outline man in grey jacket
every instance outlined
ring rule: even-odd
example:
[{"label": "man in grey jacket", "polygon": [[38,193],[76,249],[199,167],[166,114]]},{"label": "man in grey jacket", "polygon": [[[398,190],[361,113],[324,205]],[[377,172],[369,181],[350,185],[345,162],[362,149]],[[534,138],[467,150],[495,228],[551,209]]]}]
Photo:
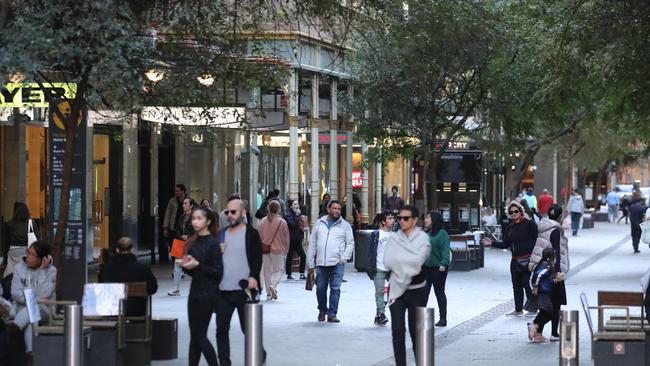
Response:
[{"label": "man in grey jacket", "polygon": [[[341,218],[341,203],[336,200],[331,200],[328,206],[328,215],[320,218],[314,225],[310,239],[307,258],[309,271],[313,273],[315,268],[316,275],[315,282],[317,288],[316,292],[319,312],[318,321],[323,322],[326,318],[328,322],[338,323],[337,313],[340,296],[340,289],[346,264],[351,258],[355,246],[352,228],[349,223]],[[329,306],[327,300],[327,288],[329,284],[330,289]]]},{"label": "man in grey jacket", "polygon": [[[14,337],[24,330],[24,339],[28,356],[31,360],[32,342],[32,332],[30,320],[27,308],[24,290],[31,289],[37,300],[54,300],[57,272],[56,268],[51,264],[50,253],[50,247],[48,243],[44,241],[37,241],[31,245],[27,251],[27,255],[22,263],[19,263],[15,268],[11,287],[12,299],[16,306],[16,315],[13,322],[8,325],[7,330],[10,337]],[[40,304],[39,308],[41,320],[47,320],[49,313],[49,309],[46,305]]]}]

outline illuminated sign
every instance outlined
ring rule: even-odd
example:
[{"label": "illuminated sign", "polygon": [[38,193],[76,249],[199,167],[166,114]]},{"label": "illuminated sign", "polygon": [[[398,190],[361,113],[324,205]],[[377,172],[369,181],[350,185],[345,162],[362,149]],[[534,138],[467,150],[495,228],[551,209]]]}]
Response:
[{"label": "illuminated sign", "polygon": [[[331,140],[331,135],[328,133],[322,133],[320,134],[319,135],[319,144],[330,144]],[[345,144],[347,141],[347,135],[345,134],[337,134],[336,138],[337,144]]]},{"label": "illuminated sign", "polygon": [[359,170],[353,170],[352,175],[352,188],[361,188],[362,186],[362,172]]},{"label": "illuminated sign", "polygon": [[34,107],[49,107],[49,102],[46,96],[57,98],[66,98],[71,99],[75,97],[76,91],[76,84],[62,83],[51,83],[53,84],[43,83],[43,88],[37,83],[10,83],[0,87],[0,108],[4,107],[9,108]]},{"label": "illuminated sign", "polygon": [[239,107],[225,107],[213,108],[191,107],[144,107],[141,114],[142,119],[152,122],[167,124],[193,126],[205,126],[225,128],[241,128],[246,118],[245,108]]}]

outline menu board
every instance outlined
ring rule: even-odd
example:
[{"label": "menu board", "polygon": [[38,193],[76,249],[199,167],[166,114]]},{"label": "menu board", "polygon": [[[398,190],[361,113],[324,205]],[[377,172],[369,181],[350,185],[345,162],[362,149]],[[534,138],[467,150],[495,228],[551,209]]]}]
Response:
[{"label": "menu board", "polygon": [[[65,242],[61,259],[62,263],[56,264],[58,269],[61,273],[61,290],[59,297],[66,300],[81,300],[86,279],[86,237],[86,194],[85,185],[87,172],[86,167],[86,110],[82,109],[81,114],[78,118],[73,151],[68,217]],[[69,102],[61,102],[58,106],[52,105],[50,109],[48,134],[49,150],[49,176],[50,196],[49,205],[51,221],[50,226],[50,237],[54,239],[59,221],[59,211],[63,181],[63,169],[65,153],[66,137],[65,123],[62,122],[60,117],[54,113],[54,108],[58,108],[64,116],[69,116],[71,111]]]}]

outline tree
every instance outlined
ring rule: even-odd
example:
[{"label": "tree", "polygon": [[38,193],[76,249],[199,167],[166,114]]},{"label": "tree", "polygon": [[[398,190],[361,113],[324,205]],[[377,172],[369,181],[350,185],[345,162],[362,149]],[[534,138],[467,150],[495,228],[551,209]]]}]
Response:
[{"label": "tree", "polygon": [[[66,238],[73,156],[78,118],[86,109],[123,111],[125,116],[137,112],[145,105],[213,107],[232,104],[224,89],[276,87],[283,82],[286,67],[278,57],[262,47],[270,30],[303,28],[315,35],[325,34],[334,42],[345,42],[337,27],[348,24],[357,13],[343,6],[337,0],[315,1],[262,2],[251,0],[237,0],[226,3],[212,1],[132,1],[102,0],[92,1],[0,0],[0,80],[11,73],[21,73],[30,81],[44,85],[54,82],[63,82],[76,86],[76,95],[70,99],[57,95],[45,95],[53,107],[65,101],[71,107],[68,114],[54,107],[54,112],[65,126],[66,140],[63,173],[57,228],[54,240],[56,261],[60,262],[61,249]],[[143,76],[149,69],[165,77],[154,85]],[[213,86],[202,87],[196,77],[214,78]]]},{"label": "tree", "polygon": [[489,14],[478,5],[461,4],[451,1],[408,1],[384,10],[367,21],[357,40],[358,51],[354,61],[356,74],[358,78],[354,98],[354,111],[359,123],[359,134],[364,140],[381,148],[382,160],[398,154],[411,159],[418,154],[424,162],[424,191],[425,207],[435,206],[435,197],[429,197],[435,180],[435,166],[438,153],[433,146],[440,141],[452,141],[467,134],[480,125],[480,119],[475,118],[480,104],[488,93],[482,77],[491,56],[491,30],[487,24]]}]

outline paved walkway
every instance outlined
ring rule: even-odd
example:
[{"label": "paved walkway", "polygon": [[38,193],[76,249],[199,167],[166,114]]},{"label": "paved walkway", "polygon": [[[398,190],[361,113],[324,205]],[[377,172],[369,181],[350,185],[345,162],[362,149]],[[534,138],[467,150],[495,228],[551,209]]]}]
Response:
[{"label": "paved walkway", "polygon": [[[350,266],[344,277],[349,281],[343,284],[339,314],[342,322],[338,324],[318,323],[315,293],[304,291],[304,280],[284,281],[279,285],[279,301],[264,302],[264,342],[268,355],[267,365],[393,365],[390,327],[373,326],[374,310],[373,284],[364,273],[358,273]],[[436,365],[488,365],[498,360],[502,365],[523,365],[533,360],[540,365],[552,365],[558,362],[558,343],[530,344],[526,335],[526,323],[530,318],[507,318],[502,315],[512,309],[512,292],[509,275],[509,252],[490,248],[486,253],[485,268],[469,272],[450,272],[447,284],[449,307],[448,328],[436,328]],[[642,245],[642,253],[634,255],[628,237],[629,227],[621,224],[596,223],[595,229],[581,231],[578,237],[569,237],[571,269],[567,282],[568,309],[581,310],[579,298],[580,292],[585,292],[591,301],[595,301],[597,290],[640,290],[639,279],[650,263],[650,250]],[[186,312],[186,296],[170,298],[165,294],[171,286],[170,271],[167,267],[156,267],[160,288],[153,301],[155,317],[175,317],[179,319],[179,359],[171,361],[157,361],[154,365],[186,365],[189,336]],[[232,361],[234,365],[243,365],[243,338],[235,314],[231,330]],[[581,365],[591,365],[588,331],[585,318],[581,314]],[[210,339],[215,343],[215,328],[213,319],[209,332]],[[185,296],[189,288],[189,280],[183,280],[182,292]],[[435,307],[433,290],[428,305]]]}]

